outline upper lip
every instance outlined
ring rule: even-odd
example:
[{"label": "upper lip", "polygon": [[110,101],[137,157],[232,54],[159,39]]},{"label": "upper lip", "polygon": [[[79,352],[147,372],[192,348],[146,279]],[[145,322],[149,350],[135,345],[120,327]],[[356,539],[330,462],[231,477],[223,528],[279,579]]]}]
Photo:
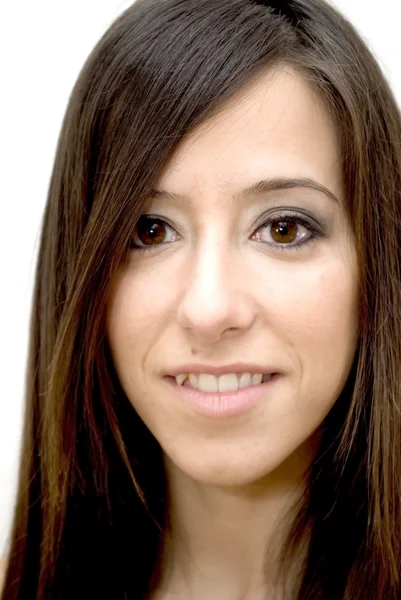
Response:
[{"label": "upper lip", "polygon": [[224,374],[241,373],[248,373],[268,375],[278,373],[276,369],[266,366],[254,364],[249,364],[240,362],[226,365],[219,365],[221,366],[195,363],[197,364],[185,364],[169,370],[168,375],[175,377],[181,374],[187,373],[200,374],[211,374],[217,377]]}]

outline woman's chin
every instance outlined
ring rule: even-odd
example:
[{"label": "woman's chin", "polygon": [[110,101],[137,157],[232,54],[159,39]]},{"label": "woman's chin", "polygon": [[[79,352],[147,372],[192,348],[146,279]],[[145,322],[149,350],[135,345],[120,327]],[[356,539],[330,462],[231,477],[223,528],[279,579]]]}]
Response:
[{"label": "woman's chin", "polygon": [[215,456],[213,460],[205,460],[201,462],[198,460],[190,461],[187,456],[185,460],[172,461],[171,459],[166,460],[166,465],[169,475],[174,476],[174,472],[180,472],[180,475],[200,484],[217,487],[246,487],[269,480],[269,476],[275,476],[280,470],[280,466],[286,460],[257,460],[253,459],[247,460],[243,457],[233,457],[229,460],[225,457],[221,457]]},{"label": "woman's chin", "polygon": [[281,447],[277,444],[272,444],[271,448],[266,447],[263,452],[257,451],[252,447],[239,449],[217,447],[198,449],[192,453],[188,450],[174,456],[165,454],[165,464],[168,476],[173,476],[178,473],[180,477],[188,478],[201,484],[212,486],[227,487],[246,487],[251,485],[260,484],[270,487],[279,485],[298,485],[304,478],[315,456],[319,442],[319,437],[317,431],[300,444],[294,447]]}]

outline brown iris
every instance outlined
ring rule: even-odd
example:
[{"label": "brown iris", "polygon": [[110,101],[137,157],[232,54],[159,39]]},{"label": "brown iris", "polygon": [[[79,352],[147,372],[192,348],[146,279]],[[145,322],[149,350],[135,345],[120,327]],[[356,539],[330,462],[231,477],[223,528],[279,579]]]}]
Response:
[{"label": "brown iris", "polygon": [[288,221],[280,221],[272,224],[271,229],[271,235],[275,242],[284,244],[291,243],[295,241],[297,237],[297,232],[298,224]]},{"label": "brown iris", "polygon": [[163,243],[166,235],[165,226],[162,222],[158,221],[153,218],[145,218],[141,217],[136,228],[136,236],[143,245],[155,245]]}]

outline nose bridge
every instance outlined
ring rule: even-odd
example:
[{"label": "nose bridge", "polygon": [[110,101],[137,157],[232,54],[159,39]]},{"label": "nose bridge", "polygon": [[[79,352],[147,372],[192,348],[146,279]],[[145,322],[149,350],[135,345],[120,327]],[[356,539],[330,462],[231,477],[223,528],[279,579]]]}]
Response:
[{"label": "nose bridge", "polygon": [[227,329],[239,329],[248,327],[253,318],[251,308],[244,295],[241,283],[244,279],[238,255],[233,248],[228,238],[220,229],[220,236],[218,231],[209,231],[192,251],[188,269],[189,276],[185,284],[178,311],[178,318],[181,326],[198,336],[216,339]]},{"label": "nose bridge", "polygon": [[230,279],[231,267],[230,263],[234,258],[232,254],[230,262],[229,251],[225,243],[221,240],[213,240],[209,237],[197,250],[194,257],[192,275],[187,292],[192,296],[192,302],[199,303],[201,307],[208,299],[213,300],[212,306],[205,307],[208,311],[214,306],[217,311],[219,306],[223,307],[229,299],[230,295],[230,289],[234,282]]}]

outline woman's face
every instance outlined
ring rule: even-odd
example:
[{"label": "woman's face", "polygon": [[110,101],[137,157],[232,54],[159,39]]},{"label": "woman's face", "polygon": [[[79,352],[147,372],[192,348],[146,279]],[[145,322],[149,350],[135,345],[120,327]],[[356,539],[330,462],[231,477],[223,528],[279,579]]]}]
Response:
[{"label": "woman's face", "polygon": [[264,74],[241,91],[223,111],[187,135],[166,167],[144,214],[152,217],[142,218],[132,234],[129,259],[116,276],[109,297],[107,318],[108,338],[117,373],[128,399],[162,447],[169,464],[199,482],[221,485],[240,485],[258,481],[310,447],[314,433],[339,396],[349,374],[356,347],[358,323],[357,264],[351,231],[346,217],[339,148],[335,129],[323,104],[301,76],[288,68]]}]

